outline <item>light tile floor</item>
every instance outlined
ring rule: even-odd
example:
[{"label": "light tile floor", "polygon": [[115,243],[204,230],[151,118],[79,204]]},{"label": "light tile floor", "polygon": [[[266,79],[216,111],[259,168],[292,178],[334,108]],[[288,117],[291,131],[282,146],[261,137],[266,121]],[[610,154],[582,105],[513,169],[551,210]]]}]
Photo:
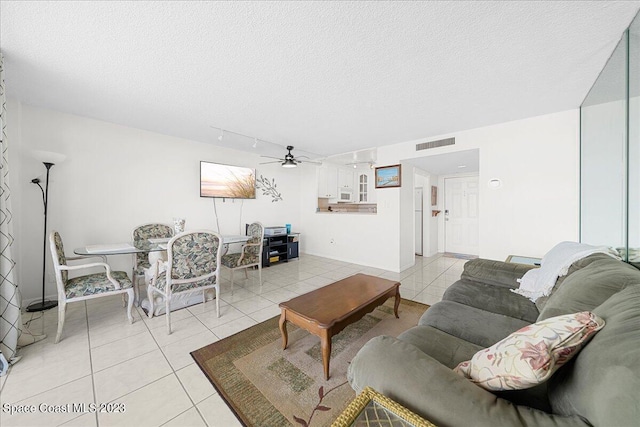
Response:
[{"label": "light tile floor", "polygon": [[[149,319],[141,309],[134,310],[135,324],[129,325],[120,297],[104,298],[69,305],[62,339],[58,345],[53,344],[57,325],[56,309],[41,313],[25,314],[23,321],[30,321],[30,328],[35,332],[47,334],[48,338],[23,349],[21,361],[11,368],[8,374],[0,379],[0,426],[15,426],[225,426],[240,425],[234,416],[191,358],[190,352],[256,324],[279,314],[278,303],[359,272],[401,281],[401,295],[405,298],[429,304],[439,301],[448,286],[459,279],[465,260],[437,255],[429,258],[417,257],[415,266],[399,273],[303,254],[298,260],[263,269],[263,285],[261,290],[255,272],[251,272],[248,281],[240,274],[231,296],[227,270],[223,270],[219,319],[213,301],[172,312],[172,334],[167,336],[164,316]],[[83,404],[89,405],[115,403],[113,410],[125,408],[125,412],[83,413],[77,408],[68,412],[60,412],[66,404]],[[4,404],[37,406],[35,413],[8,414],[2,410]]]}]

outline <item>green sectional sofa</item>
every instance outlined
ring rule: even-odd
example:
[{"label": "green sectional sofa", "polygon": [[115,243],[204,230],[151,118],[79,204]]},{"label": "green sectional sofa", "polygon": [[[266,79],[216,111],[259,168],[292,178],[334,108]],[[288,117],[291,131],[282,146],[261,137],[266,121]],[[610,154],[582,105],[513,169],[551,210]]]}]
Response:
[{"label": "green sectional sofa", "polygon": [[[518,287],[517,279],[532,267],[480,259],[467,262],[460,280],[449,287],[442,300],[428,309],[417,325],[396,337],[380,336],[369,341],[352,360],[348,374],[350,384],[358,393],[368,385],[439,426],[640,426],[640,270],[604,254],[594,254],[572,264],[567,275],[559,278],[550,296],[539,299],[535,303],[509,290]],[[451,370],[461,362],[470,359],[477,351],[492,345],[522,327],[542,319],[581,311],[592,311],[604,319],[606,324],[581,351],[546,382],[526,390],[492,392],[484,389]]]}]

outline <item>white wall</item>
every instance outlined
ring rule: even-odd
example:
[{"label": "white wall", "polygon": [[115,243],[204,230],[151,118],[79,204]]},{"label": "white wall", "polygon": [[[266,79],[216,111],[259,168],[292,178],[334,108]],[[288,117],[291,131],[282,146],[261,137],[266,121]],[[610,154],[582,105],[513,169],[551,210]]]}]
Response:
[{"label": "white wall", "polygon": [[[416,143],[451,137],[456,137],[456,145],[429,150],[431,155],[479,148],[480,215],[479,256],[486,258],[503,260],[510,254],[541,256],[557,243],[564,240],[578,240],[578,206],[579,124],[578,109],[496,125],[379,147],[377,165],[392,165],[407,159],[424,156],[425,151],[415,152]],[[410,190],[401,198],[401,188],[375,190],[378,202],[378,215],[372,215],[315,213],[317,201],[315,193],[303,193],[301,214],[307,253],[398,271],[408,263],[409,255],[414,252],[413,230],[408,234],[400,222],[409,218],[401,215],[413,200],[413,179],[406,179],[403,173],[403,189],[408,184]],[[315,171],[306,171],[302,188],[316,188]],[[504,185],[498,190],[488,189],[487,182],[492,178],[500,178]],[[438,239],[437,222],[444,218],[441,214],[431,222],[432,238]],[[439,206],[442,206],[443,188],[439,188]]]},{"label": "white wall", "polygon": [[[66,154],[66,160],[52,168],[49,192],[49,229],[61,232],[67,254],[72,254],[73,249],[90,244],[115,243],[131,240],[131,230],[141,224],[151,222],[171,223],[173,217],[185,217],[187,229],[216,229],[212,198],[199,198],[199,164],[201,160],[256,168],[256,174],[275,179],[284,200],[274,203],[258,189],[256,200],[216,202],[221,234],[244,234],[244,224],[257,220],[266,226],[292,223],[294,230],[300,229],[300,169],[284,169],[277,165],[257,165],[264,159],[252,154],[154,133],[26,105],[12,101],[8,125],[14,138],[11,142],[18,151],[12,160],[18,172],[14,189],[14,208],[21,220],[16,232],[19,249],[17,256],[19,281],[25,304],[41,295],[42,225],[42,202],[39,189],[29,181],[36,177],[44,177],[44,166],[29,155],[33,148]],[[131,256],[112,256],[109,261],[114,268],[130,270]],[[55,295],[55,285],[47,247],[47,295]],[[304,236],[300,248],[304,250]]]},{"label": "white wall", "polygon": [[[35,176],[43,177],[44,167],[29,156],[29,149],[43,149],[67,154],[67,161],[53,167],[50,191],[50,228],[61,231],[68,254],[76,247],[90,244],[127,241],[134,226],[148,222],[170,222],[174,216],[186,216],[188,228],[215,228],[212,200],[198,197],[199,160],[257,167],[257,173],[276,179],[285,201],[274,203],[259,192],[256,201],[218,203],[221,232],[228,235],[240,232],[240,208],[243,223],[259,219],[266,225],[293,224],[294,229],[302,232],[301,250],[307,253],[395,271],[412,264],[414,249],[413,227],[401,227],[402,211],[413,225],[413,173],[408,165],[403,166],[403,188],[374,189],[378,208],[377,214],[341,214],[317,213],[317,168],[312,166],[286,170],[276,165],[257,166],[261,158],[251,154],[24,105],[11,100],[9,119],[14,176],[14,212],[19,219],[16,231],[18,272],[25,303],[39,296],[42,241],[42,207],[38,188],[29,182]],[[431,154],[480,148],[480,257],[502,259],[511,254],[540,256],[561,240],[578,240],[578,111],[572,110],[513,122],[386,146],[378,148],[378,166],[389,165],[424,154],[415,150],[415,143],[455,136],[457,145],[430,150]],[[115,268],[128,269],[131,260],[127,257],[111,257]],[[441,217],[431,218],[430,248],[434,248],[438,233],[434,226]],[[494,176],[503,180],[503,188],[490,190],[485,183]],[[53,278],[49,272],[47,294],[55,294]],[[410,201],[411,209],[400,208],[406,199]],[[430,177],[432,186],[438,177]],[[439,203],[443,193],[439,188]]]},{"label": "white wall", "polygon": [[[302,206],[301,217],[305,243],[305,252],[311,254],[393,271],[399,271],[399,257],[400,249],[399,226],[400,215],[399,206],[399,188],[373,189],[377,207],[377,214],[358,214],[316,213],[317,201],[317,171],[310,168],[303,169],[302,188],[311,190],[302,192]],[[378,150],[378,165],[388,164],[385,159],[391,157],[389,148],[381,146]]]},{"label": "white wall", "polygon": [[[424,152],[415,152],[415,143],[451,137],[456,137],[456,145],[429,150],[430,155],[479,148],[480,218],[479,253],[480,257],[503,260],[510,254],[541,256],[561,240],[578,240],[578,210],[579,122],[578,109],[557,113],[413,141],[392,146],[392,150],[398,159],[407,159],[424,156]],[[487,183],[491,178],[499,178],[502,182],[502,187],[496,190],[488,188]],[[411,244],[403,241],[403,245]]]},{"label": "white wall", "polygon": [[400,226],[399,230],[400,260],[400,271],[415,265],[415,199],[414,186],[415,188],[414,177],[415,169],[413,165],[403,163],[401,170],[400,207]]},{"label": "white wall", "polygon": [[[428,245],[429,237],[428,219],[427,212],[430,217],[430,197],[427,197],[427,192],[430,196],[429,178],[428,174],[418,168],[414,168],[414,189],[422,188],[422,207],[423,211],[422,232],[422,240],[421,244],[422,250],[422,255],[425,256],[429,251]],[[414,241],[414,246],[418,246],[418,241]],[[415,238],[419,238],[417,231]],[[417,205],[413,209],[418,210]]]},{"label": "white wall", "polygon": [[628,217],[628,243],[630,248],[640,248],[640,190],[640,166],[640,97],[630,97],[629,102],[629,150],[628,159],[629,163],[628,184]]},{"label": "white wall", "polygon": [[[428,205],[430,206],[428,214],[429,239],[428,244],[429,250],[426,256],[432,256],[438,253],[439,230],[438,226],[440,219],[444,217],[443,211],[434,218],[431,214],[431,210],[439,210],[444,211],[439,207],[444,204],[443,195],[444,197],[443,189],[439,185],[439,178],[436,174],[429,177],[429,182]],[[431,186],[437,186],[437,201],[436,205],[431,205]]]}]

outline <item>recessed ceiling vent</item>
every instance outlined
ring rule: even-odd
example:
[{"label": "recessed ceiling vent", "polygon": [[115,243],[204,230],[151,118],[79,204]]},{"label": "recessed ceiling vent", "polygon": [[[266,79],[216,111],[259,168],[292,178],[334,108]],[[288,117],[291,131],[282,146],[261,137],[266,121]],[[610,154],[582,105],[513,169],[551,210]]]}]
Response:
[{"label": "recessed ceiling vent", "polygon": [[416,151],[430,149],[444,146],[453,145],[455,144],[455,138],[453,137],[451,138],[450,138],[434,141],[427,142],[416,144]]}]

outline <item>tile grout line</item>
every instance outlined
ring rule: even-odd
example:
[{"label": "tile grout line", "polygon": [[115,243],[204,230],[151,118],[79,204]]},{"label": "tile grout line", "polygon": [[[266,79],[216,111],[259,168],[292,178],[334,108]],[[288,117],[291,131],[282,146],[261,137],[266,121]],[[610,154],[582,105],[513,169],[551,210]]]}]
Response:
[{"label": "tile grout line", "polygon": [[[42,330],[44,333],[44,312],[37,312],[41,315],[40,316],[34,319],[35,312],[31,312],[30,315],[29,319],[26,323],[27,327],[29,327],[31,322],[34,320],[42,319]],[[4,377],[4,379],[1,386],[0,387],[0,396],[7,383],[9,376],[13,370],[14,366],[13,364],[10,364],[8,369]],[[22,349],[19,349],[20,352],[22,352]],[[23,322],[24,326],[25,322]]]},{"label": "tile grout line", "polygon": [[[178,414],[174,417],[168,420],[161,425],[167,424],[167,423],[193,408],[195,408],[198,413],[205,424],[208,425],[202,414],[200,412],[191,396],[186,389],[185,385],[183,384],[178,375],[176,370],[170,362],[167,357],[163,352],[161,347],[151,332],[149,325],[145,324],[145,325],[154,340],[167,364],[168,364],[172,372],[166,376],[172,375],[174,376],[182,388],[187,397],[191,402],[193,406]],[[218,336],[212,331],[194,314],[190,311],[188,312],[195,318],[208,330],[219,340]],[[216,295],[216,298],[221,298],[220,295]],[[186,309],[188,310],[188,306]],[[184,369],[184,367],[180,369]]]},{"label": "tile grout line", "polygon": [[[327,263],[321,264],[320,261],[323,258],[318,258],[318,262],[314,256],[310,261],[304,263],[300,262],[296,263],[298,268],[295,272],[293,269],[281,269],[284,276],[286,276],[286,285],[278,285],[276,278],[281,276],[276,276],[272,277],[270,282],[263,274],[264,281],[270,283],[276,288],[269,292],[291,292],[298,295],[300,294],[287,288],[291,286],[299,285],[307,280],[331,279],[330,281],[340,280],[340,278],[333,278],[324,276],[327,272]],[[177,369],[169,362],[168,357],[165,353],[154,335],[150,324],[144,321],[144,317],[138,310],[137,312],[141,319],[144,325],[144,329],[149,332],[156,346],[161,352],[165,361],[169,364],[171,372],[149,383],[135,389],[114,400],[122,399],[123,397],[138,391],[147,386],[155,383],[168,377],[173,374],[186,394],[192,406],[166,421],[160,425],[165,425],[180,416],[194,408],[206,425],[207,421],[197,405],[215,395],[215,392],[200,401],[196,403],[187,390],[186,383],[181,380],[177,373],[180,370],[186,369],[189,365]],[[235,307],[234,303],[228,303],[229,307],[239,311],[243,315],[239,319],[235,319],[225,323],[222,325],[231,325],[237,321],[245,318],[255,323],[260,323],[251,316],[261,311],[270,309],[278,306],[278,301],[273,301],[263,296],[263,292],[257,293],[259,288],[254,286],[257,278],[252,275],[248,280],[242,279],[244,283],[242,285],[235,283],[236,290],[241,290],[246,291],[246,298],[237,301],[236,303],[240,303],[247,299],[258,297],[271,303],[267,307],[247,313]],[[95,375],[105,370],[128,362],[139,357],[146,355],[155,350],[141,354],[95,372],[93,364],[91,342],[89,327],[89,308],[85,301],[84,322],[87,328],[87,337],[89,345],[90,367],[94,403],[97,398],[97,385]],[[425,264],[420,259],[420,263],[416,263],[414,270],[404,278],[417,277],[422,274],[422,270],[425,266],[433,264],[441,258],[441,257],[430,258]],[[460,265],[459,260],[454,263],[449,265],[423,288],[414,298],[423,293],[436,281],[448,273],[452,271],[453,267]],[[361,272],[364,268],[375,269],[377,274],[369,273],[364,273],[380,276],[393,273],[386,270],[367,266],[357,266],[360,268],[356,271],[345,271],[345,277],[354,274]],[[187,308],[189,315],[198,319],[198,322],[204,326],[206,330],[210,331],[215,338],[220,339],[217,334],[200,319],[197,314]],[[331,271],[347,269],[352,269],[355,264],[351,263],[333,263]],[[190,339],[198,334],[194,334],[187,337],[180,338],[179,340],[165,346],[171,346],[183,340]],[[309,270],[320,268],[324,264],[324,273],[311,273]],[[7,375],[0,390],[4,390],[8,376]],[[100,348],[109,344],[113,344],[114,341],[97,346],[96,348]],[[99,422],[98,414],[96,414],[96,425],[99,426]],[[83,415],[83,413],[77,417],[67,421],[65,423],[76,419]],[[316,288],[322,287],[317,285],[307,284]],[[81,377],[69,382],[65,384],[78,380],[85,377]],[[132,337],[143,334],[135,334],[130,337]],[[117,324],[110,327],[117,328]],[[289,267],[289,264],[285,264],[284,267]],[[301,276],[306,278],[301,280]],[[422,268],[417,269],[418,265]],[[130,338],[125,336],[123,339]],[[54,389],[61,386],[53,387]],[[401,271],[398,275],[402,275]],[[186,318],[180,320],[187,320]]]},{"label": "tile grout line", "polygon": [[[187,396],[193,404],[193,401],[184,387],[181,382],[175,370],[167,358],[159,344],[151,332],[149,325],[141,319],[155,343],[162,356],[168,365],[171,370],[171,372],[152,381],[111,400],[109,403],[114,402],[140,390],[157,382],[173,375],[181,385]],[[120,363],[124,363],[152,352],[157,350],[155,349],[151,351],[119,363],[110,367],[119,365]],[[161,424],[162,426],[178,416],[192,408],[188,408],[188,409]]]},{"label": "tile grout line", "polygon": [[[97,397],[95,381],[93,367],[91,342],[90,333],[90,329],[88,311],[86,301],[84,301],[86,321],[87,325],[87,331],[88,347],[90,368],[92,385],[93,397],[94,402],[93,403],[97,405]],[[99,422],[98,410],[97,412],[96,410],[95,415],[96,426],[99,427],[100,423]]]}]

